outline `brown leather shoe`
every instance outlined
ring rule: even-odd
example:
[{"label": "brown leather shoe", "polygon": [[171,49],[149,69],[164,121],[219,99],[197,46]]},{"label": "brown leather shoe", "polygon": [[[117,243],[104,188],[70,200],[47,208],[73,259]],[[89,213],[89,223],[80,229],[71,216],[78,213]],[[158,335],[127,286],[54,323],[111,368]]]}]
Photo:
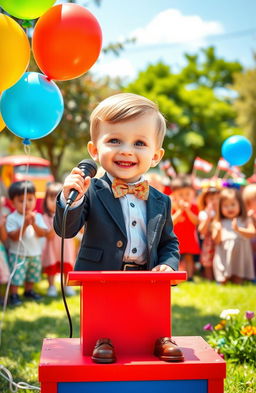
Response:
[{"label": "brown leather shoe", "polygon": [[108,338],[101,338],[97,340],[97,341],[92,354],[92,358],[93,362],[97,363],[104,364],[114,363],[116,360],[115,350],[113,345],[110,339]]},{"label": "brown leather shoe", "polygon": [[156,340],[155,345],[154,351],[154,355],[160,358],[161,360],[169,362],[177,362],[184,361],[184,357],[182,352],[173,339],[169,337],[163,337]]}]

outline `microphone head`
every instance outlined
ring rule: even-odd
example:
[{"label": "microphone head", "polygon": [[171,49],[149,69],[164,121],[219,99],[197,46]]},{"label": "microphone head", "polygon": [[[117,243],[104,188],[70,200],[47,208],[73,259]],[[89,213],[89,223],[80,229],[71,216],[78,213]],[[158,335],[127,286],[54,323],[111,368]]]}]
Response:
[{"label": "microphone head", "polygon": [[90,176],[91,178],[95,176],[97,172],[97,166],[95,162],[91,159],[83,159],[78,165],[78,167],[87,175],[85,176]]}]

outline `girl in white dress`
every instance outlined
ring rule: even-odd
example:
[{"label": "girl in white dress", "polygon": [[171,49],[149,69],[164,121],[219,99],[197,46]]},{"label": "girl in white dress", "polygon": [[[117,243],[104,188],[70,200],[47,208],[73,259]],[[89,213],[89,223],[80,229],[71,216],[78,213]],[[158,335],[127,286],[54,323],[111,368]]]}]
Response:
[{"label": "girl in white dress", "polygon": [[213,263],[214,276],[217,282],[224,283],[228,281],[235,283],[241,283],[245,280],[252,280],[254,276],[253,258],[251,245],[249,239],[255,236],[256,231],[252,219],[247,217],[246,210],[240,192],[236,189],[223,189],[220,194],[219,207],[216,219],[213,224],[212,235],[216,245]]}]

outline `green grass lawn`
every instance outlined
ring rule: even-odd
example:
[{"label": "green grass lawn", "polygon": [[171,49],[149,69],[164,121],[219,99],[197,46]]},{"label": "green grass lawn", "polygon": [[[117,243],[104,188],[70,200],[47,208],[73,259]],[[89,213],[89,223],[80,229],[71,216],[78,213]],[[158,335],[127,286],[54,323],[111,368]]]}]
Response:
[{"label": "green grass lawn", "polygon": [[[54,300],[45,297],[42,303],[26,302],[20,307],[13,309],[8,308],[5,315],[2,337],[2,343],[0,347],[0,363],[10,370],[15,381],[24,381],[38,386],[38,366],[43,338],[68,337],[69,332],[67,319],[61,297]],[[205,337],[205,332],[201,329],[205,324],[210,323],[214,325],[219,321],[219,314],[223,309],[234,308],[239,308],[243,314],[246,310],[255,310],[256,286],[252,285],[236,286],[238,285],[219,286],[214,283],[209,283],[198,279],[196,283],[184,283],[172,288],[173,320],[173,336],[179,336],[188,335]],[[256,392],[256,367],[244,365],[235,366],[228,361],[227,368],[227,378],[225,382],[225,393],[251,393]],[[79,295],[68,299],[68,303],[72,317],[75,337],[79,337]],[[0,375],[0,392],[5,393],[9,392],[8,384]],[[37,288],[43,295],[46,291],[46,282],[44,279]],[[20,390],[24,392],[29,392],[29,390]]]}]

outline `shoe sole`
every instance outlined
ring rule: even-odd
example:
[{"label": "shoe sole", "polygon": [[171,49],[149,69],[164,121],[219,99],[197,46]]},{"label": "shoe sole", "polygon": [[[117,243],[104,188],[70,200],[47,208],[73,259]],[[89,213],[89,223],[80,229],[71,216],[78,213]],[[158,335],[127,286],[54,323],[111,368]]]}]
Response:
[{"label": "shoe sole", "polygon": [[110,364],[116,362],[116,359],[103,359],[92,357],[91,356],[92,361],[99,364]]},{"label": "shoe sole", "polygon": [[184,361],[184,357],[172,357],[162,356],[158,356],[160,360],[162,360],[168,362],[182,362]]}]

